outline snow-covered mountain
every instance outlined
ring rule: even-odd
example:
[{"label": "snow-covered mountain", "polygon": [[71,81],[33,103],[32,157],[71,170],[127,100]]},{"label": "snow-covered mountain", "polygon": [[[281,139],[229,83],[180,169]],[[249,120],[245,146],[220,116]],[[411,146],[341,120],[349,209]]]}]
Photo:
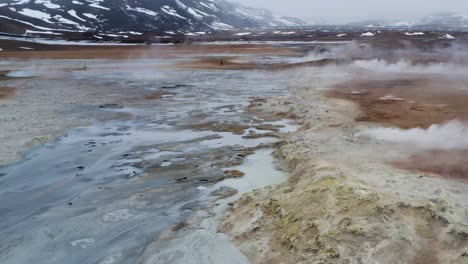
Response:
[{"label": "snow-covered mountain", "polygon": [[133,31],[137,32],[154,31],[160,32],[169,31],[189,32],[241,28],[274,27],[279,26],[297,26],[303,23],[300,19],[273,16],[271,12],[261,9],[251,8],[223,0],[2,0],[0,4],[0,32],[23,33],[27,30],[32,31],[48,31],[55,30],[117,32],[124,31],[129,32]]},{"label": "snow-covered mountain", "polygon": [[429,16],[428,16],[424,18],[417,23],[420,25],[424,25],[438,27],[450,28],[457,29],[461,29],[468,30],[468,15],[466,14],[459,14],[444,13],[440,14],[437,14]]},{"label": "snow-covered mountain", "polygon": [[468,15],[447,13],[443,13],[441,14],[436,14],[425,17],[421,19],[407,20],[376,20],[358,21],[353,23],[349,23],[348,26],[360,27],[365,28],[365,27],[376,28],[418,28],[436,30],[468,30]]}]

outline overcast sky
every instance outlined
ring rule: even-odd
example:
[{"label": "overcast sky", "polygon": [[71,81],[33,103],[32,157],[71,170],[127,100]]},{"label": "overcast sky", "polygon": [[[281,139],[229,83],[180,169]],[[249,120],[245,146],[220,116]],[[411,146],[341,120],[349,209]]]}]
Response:
[{"label": "overcast sky", "polygon": [[229,0],[231,1],[238,2],[248,6],[266,8],[279,15],[292,16],[303,18],[320,19],[326,22],[350,22],[359,20],[376,19],[382,18],[391,19],[402,19],[419,18],[433,13],[448,12],[452,12],[468,14],[468,0]]}]

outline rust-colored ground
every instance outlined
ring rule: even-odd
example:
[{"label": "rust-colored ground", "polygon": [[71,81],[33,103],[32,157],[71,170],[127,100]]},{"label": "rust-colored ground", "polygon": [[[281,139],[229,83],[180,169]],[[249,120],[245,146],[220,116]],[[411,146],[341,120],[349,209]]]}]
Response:
[{"label": "rust-colored ground", "polygon": [[429,173],[438,174],[438,175],[451,178],[468,179],[468,150],[431,150],[433,151],[423,152],[413,155],[407,160],[393,162],[393,165],[399,168],[410,170],[416,170]]},{"label": "rust-colored ground", "polygon": [[16,90],[15,88],[11,87],[1,87],[0,85],[0,99],[5,99],[10,97],[14,95]]},{"label": "rust-colored ground", "polygon": [[453,119],[468,120],[468,92],[458,89],[464,85],[461,81],[453,80],[442,77],[436,77],[426,78],[414,76],[398,79],[384,79],[356,80],[337,85],[327,94],[331,97],[350,100],[358,104],[362,112],[360,116],[355,119],[358,121],[366,121],[383,123],[406,129],[418,127],[426,128],[433,124],[439,124]]},{"label": "rust-colored ground", "polygon": [[[418,127],[427,128],[434,124],[440,124],[452,120],[468,120],[468,92],[460,88],[467,87],[464,81],[441,76],[428,76],[400,75],[399,79],[380,79],[356,80],[337,85],[327,94],[332,97],[353,101],[359,105],[361,110],[361,115],[357,117],[355,121],[367,121],[381,123],[406,129]],[[391,165],[401,169],[429,173],[451,178],[468,179],[468,150],[431,150],[417,152],[408,159],[392,162]]]},{"label": "rust-colored ground", "polygon": [[[214,58],[203,58],[197,59],[192,61],[182,62],[177,65],[178,68],[189,69],[199,69],[242,70],[284,70],[305,67],[317,67],[331,65],[335,65],[340,62],[334,59],[324,59],[320,60],[310,61],[295,63],[272,63],[268,64],[264,63],[252,62],[247,61],[243,62],[237,57],[218,57]],[[300,56],[300,54],[296,54],[293,56]]]},{"label": "rust-colored ground", "polygon": [[237,57],[217,57],[215,58],[207,58],[197,59],[192,61],[182,62],[177,64],[177,68],[186,69],[212,69],[227,70],[225,69],[234,70],[242,70],[257,69],[261,68],[261,64],[256,63],[252,62],[240,62],[236,61]]},{"label": "rust-colored ground", "polygon": [[[198,54],[256,54],[267,56],[299,56],[299,52],[291,48],[268,45],[251,45],[247,44],[243,45],[185,45],[135,46],[55,46],[43,45],[32,43],[26,43],[20,42],[20,46],[24,46],[34,48],[34,50],[24,51],[4,51],[0,53],[0,58],[29,59],[116,59],[139,58],[171,58],[191,56]],[[6,41],[2,40],[0,44]]]},{"label": "rust-colored ground", "polygon": [[160,91],[156,91],[158,92],[155,92],[148,94],[144,96],[145,99],[150,100],[160,99],[166,96],[171,96],[176,94],[167,92]]}]

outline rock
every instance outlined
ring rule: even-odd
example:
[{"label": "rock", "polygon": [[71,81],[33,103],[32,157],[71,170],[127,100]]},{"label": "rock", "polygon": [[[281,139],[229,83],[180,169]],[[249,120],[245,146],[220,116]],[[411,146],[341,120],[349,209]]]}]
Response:
[{"label": "rock", "polygon": [[173,85],[164,85],[159,88],[163,89],[174,89],[188,86],[186,85],[177,84]]},{"label": "rock", "polygon": [[123,107],[122,105],[111,103],[113,104],[108,104],[100,105],[99,108],[104,109],[122,109]]},{"label": "rock", "polygon": [[222,187],[210,193],[211,196],[216,196],[222,198],[226,198],[231,197],[237,194],[238,192],[238,190],[230,187]]},{"label": "rock", "polygon": [[171,227],[171,230],[175,232],[180,231],[180,230],[185,228],[189,226],[189,224],[188,223],[184,221],[185,222],[181,222]]},{"label": "rock", "polygon": [[235,178],[239,178],[244,176],[246,174],[238,170],[227,170],[229,171],[225,171],[224,174],[230,177]]},{"label": "rock", "polygon": [[180,182],[188,180],[188,177],[184,177],[182,178],[176,179],[176,182]]}]

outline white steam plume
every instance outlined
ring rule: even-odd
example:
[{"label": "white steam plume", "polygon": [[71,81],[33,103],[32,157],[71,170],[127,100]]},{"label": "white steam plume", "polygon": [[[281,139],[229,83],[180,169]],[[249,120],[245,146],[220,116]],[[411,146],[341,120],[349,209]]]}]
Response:
[{"label": "white steam plume", "polygon": [[399,73],[405,73],[428,74],[437,74],[460,75],[465,75],[467,70],[465,67],[452,65],[453,64],[439,63],[433,63],[425,65],[419,64],[413,64],[408,61],[404,60],[400,60],[394,63],[390,63],[384,60],[378,59],[374,59],[370,60],[357,60],[352,63],[355,66],[368,70],[376,72]]},{"label": "white steam plume", "polygon": [[439,149],[443,150],[456,149],[468,149],[468,126],[459,121],[451,121],[442,125],[432,125],[426,129],[418,128],[403,130],[405,129],[391,128],[381,128],[373,129],[363,132],[362,135],[372,136],[380,140],[388,141],[398,143],[403,143],[426,149]]}]

